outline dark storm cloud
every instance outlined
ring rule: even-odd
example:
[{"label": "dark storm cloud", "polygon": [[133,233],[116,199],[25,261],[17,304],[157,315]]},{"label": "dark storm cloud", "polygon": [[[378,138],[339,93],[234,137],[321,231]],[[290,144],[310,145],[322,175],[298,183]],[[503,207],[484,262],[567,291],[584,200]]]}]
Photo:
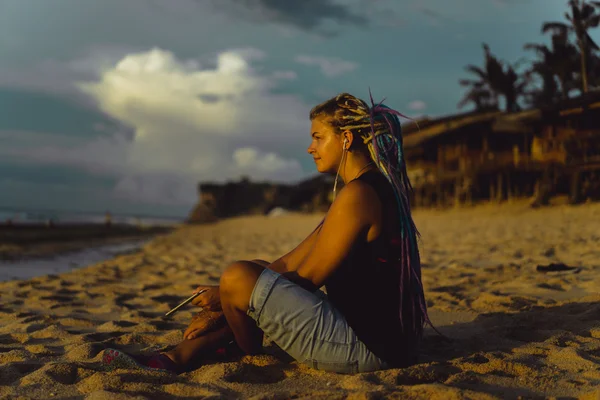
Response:
[{"label": "dark storm cloud", "polygon": [[[342,25],[367,26],[368,22],[366,17],[352,10],[350,6],[337,3],[333,0],[304,0],[300,1],[280,0],[217,0],[213,3],[219,7],[243,17],[270,21],[292,26],[307,31],[319,31],[325,21],[332,21]],[[250,14],[242,13],[250,10]]]}]

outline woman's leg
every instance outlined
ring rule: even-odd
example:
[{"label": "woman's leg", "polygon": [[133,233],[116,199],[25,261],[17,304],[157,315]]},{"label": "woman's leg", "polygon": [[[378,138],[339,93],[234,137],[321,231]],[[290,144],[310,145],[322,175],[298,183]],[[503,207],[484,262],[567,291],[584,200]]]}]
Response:
[{"label": "woman's leg", "polygon": [[207,333],[191,340],[184,340],[173,349],[164,353],[168,357],[179,366],[184,367],[200,353],[203,351],[210,351],[230,342],[233,338],[233,335],[228,325],[226,325],[221,328]]},{"label": "woman's leg", "polygon": [[[366,372],[385,368],[386,364],[368,349],[364,343],[360,341],[342,313],[334,307],[325,294],[320,291],[312,292],[290,281],[276,272],[264,268],[255,284],[249,300],[236,306],[240,315],[244,310],[255,321],[258,328],[283,350],[298,361],[317,369],[342,373]],[[240,275],[249,273],[246,267],[238,266]]]},{"label": "woman's leg", "polygon": [[265,266],[252,262],[241,261],[232,264],[223,272],[220,282],[220,287],[221,305],[228,324],[232,331],[238,345],[242,350],[248,354],[253,354],[257,353],[262,349],[263,333],[256,325],[255,321],[247,315],[251,296],[257,281]]},{"label": "woman's leg", "polygon": [[[223,328],[210,332],[191,340],[185,339],[174,348],[164,354],[180,366],[185,366],[201,352],[212,350],[230,342],[234,337],[229,321],[232,317],[240,338],[246,347],[238,342],[238,346],[248,353],[255,353],[261,349],[263,334],[250,317],[242,318],[234,312],[229,312],[230,317],[227,317],[226,307],[232,308],[232,302],[243,302],[243,296],[248,291],[245,309],[247,310],[248,304],[256,279],[269,263],[263,260],[239,261],[226,268],[221,281],[221,302],[228,323]],[[253,279],[253,273],[246,277],[240,270],[246,270],[251,271],[256,270],[258,274]],[[223,295],[234,291],[237,296]],[[239,336],[235,335],[236,342]]]}]

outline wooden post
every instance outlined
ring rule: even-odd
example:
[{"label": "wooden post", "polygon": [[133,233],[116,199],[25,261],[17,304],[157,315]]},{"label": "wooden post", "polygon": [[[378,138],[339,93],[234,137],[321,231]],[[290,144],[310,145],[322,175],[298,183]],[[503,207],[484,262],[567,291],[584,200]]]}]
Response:
[{"label": "wooden post", "polygon": [[537,206],[545,205],[549,204],[549,201],[552,193],[550,172],[547,168],[540,177],[536,180],[534,192],[534,197],[533,204]]},{"label": "wooden post", "polygon": [[501,172],[497,174],[497,194],[496,192],[497,197],[496,201],[499,202],[501,202],[503,198],[503,182],[502,175],[503,175]]},{"label": "wooden post", "polygon": [[580,171],[574,171],[571,176],[569,201],[571,204],[575,204],[580,203],[582,199],[581,192],[581,175]]},{"label": "wooden post", "polygon": [[511,183],[510,172],[509,170],[506,174],[506,180],[507,198],[508,202],[512,202],[512,190]]},{"label": "wooden post", "polygon": [[426,190],[426,194],[425,199],[427,208],[428,207],[432,207],[433,205],[433,190],[432,185],[428,185]]},{"label": "wooden post", "polygon": [[460,201],[461,183],[461,179],[459,178],[457,178],[454,183],[454,204],[455,208],[461,207],[460,206]]},{"label": "wooden post", "polygon": [[466,194],[466,201],[469,206],[471,206],[473,203],[473,191],[474,183],[472,178],[469,178],[469,182]]}]

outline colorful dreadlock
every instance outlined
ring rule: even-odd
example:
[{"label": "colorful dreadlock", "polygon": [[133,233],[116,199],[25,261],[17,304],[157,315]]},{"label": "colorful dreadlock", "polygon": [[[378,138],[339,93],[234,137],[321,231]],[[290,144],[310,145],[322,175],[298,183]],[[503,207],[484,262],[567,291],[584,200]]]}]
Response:
[{"label": "colorful dreadlock", "polygon": [[[403,150],[401,126],[398,116],[411,119],[381,103],[375,104],[369,90],[371,104],[370,108],[366,102],[347,93],[342,93],[326,102],[313,108],[310,115],[311,119],[323,114],[331,117],[331,124],[341,132],[348,130],[359,135],[368,149],[372,160],[393,187],[399,212],[401,233],[401,258],[399,259],[401,295],[400,300],[400,320],[404,329],[402,318],[403,304],[403,290],[410,290],[411,305],[413,313],[413,326],[418,336],[422,335],[424,324],[428,324],[434,328],[428,316],[421,276],[420,258],[417,240],[420,235],[412,218],[409,198],[412,188],[408,177]],[[409,279],[410,285],[404,285],[405,279]]]}]

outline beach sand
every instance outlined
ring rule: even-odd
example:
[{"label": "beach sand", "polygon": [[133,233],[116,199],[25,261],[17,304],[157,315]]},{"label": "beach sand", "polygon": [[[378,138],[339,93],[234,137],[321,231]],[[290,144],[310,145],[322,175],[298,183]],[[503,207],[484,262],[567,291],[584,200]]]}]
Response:
[{"label": "beach sand", "polygon": [[[108,346],[139,353],[178,344],[195,308],[190,305],[167,320],[161,316],[187,296],[199,284],[217,283],[222,269],[234,260],[259,258],[273,260],[289,250],[316,226],[322,216],[290,214],[278,217],[242,217],[202,226],[184,226],[169,235],[158,237],[138,252],[63,274],[0,283],[0,398],[65,399],[95,399],[156,398],[160,399],[223,398],[285,399],[292,398],[347,399],[405,398],[412,399],[567,398],[600,399],[600,203],[531,209],[523,202],[444,211],[416,210],[415,219],[422,235],[423,280],[432,321],[451,342],[427,328],[421,362],[413,367],[347,376],[315,371],[293,361],[266,339],[266,355],[241,357],[223,362],[210,361],[191,372],[176,376],[160,372],[125,370],[104,372],[101,363],[102,351]],[[575,271],[547,273],[536,271],[536,266],[560,262],[581,268]]]}]

